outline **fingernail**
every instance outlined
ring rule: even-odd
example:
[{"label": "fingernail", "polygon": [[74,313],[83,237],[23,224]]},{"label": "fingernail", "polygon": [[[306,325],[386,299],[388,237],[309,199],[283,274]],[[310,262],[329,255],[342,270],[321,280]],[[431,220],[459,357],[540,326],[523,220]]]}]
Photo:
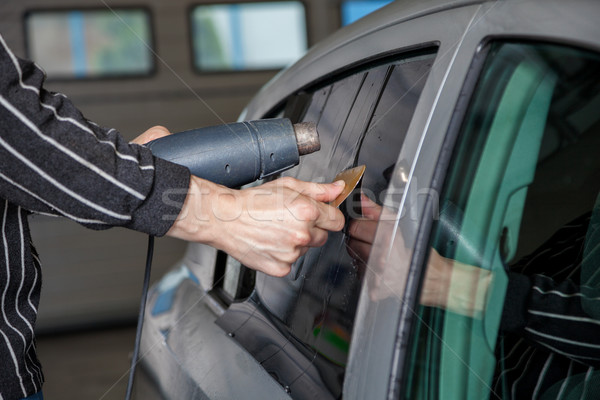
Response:
[{"label": "fingernail", "polygon": [[345,182],[343,180],[339,180],[335,182],[334,181],[333,185],[343,187],[345,186]]}]

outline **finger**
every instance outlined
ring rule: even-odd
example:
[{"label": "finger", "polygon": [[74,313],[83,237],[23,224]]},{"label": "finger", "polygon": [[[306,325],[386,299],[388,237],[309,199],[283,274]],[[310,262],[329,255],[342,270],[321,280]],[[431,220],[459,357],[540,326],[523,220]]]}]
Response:
[{"label": "finger", "polygon": [[372,220],[379,220],[382,211],[382,207],[373,201],[363,193],[361,193],[361,205],[362,213],[364,217]]},{"label": "finger", "polygon": [[265,267],[263,266],[253,268],[259,271],[261,271],[271,276],[278,277],[283,277],[289,274],[291,270],[291,264],[282,262],[276,262],[272,264],[274,265],[269,265]]},{"label": "finger", "polygon": [[140,135],[131,141],[131,143],[142,144],[142,145],[162,137],[170,135],[171,133],[166,127],[162,126],[155,126],[150,128]]},{"label": "finger", "polygon": [[300,253],[300,257],[299,258],[303,256],[308,252],[309,248],[310,247],[304,247],[306,248],[301,249]]},{"label": "finger", "polygon": [[366,219],[356,219],[350,221],[348,232],[349,236],[367,243],[372,243],[375,235],[377,225],[377,221]]},{"label": "finger", "polygon": [[327,241],[328,237],[328,231],[316,227],[311,230],[311,240],[309,244],[307,245],[310,247],[320,247],[324,245]]},{"label": "finger", "polygon": [[345,223],[345,219],[341,211],[337,208],[321,202],[315,202],[316,206],[319,212],[317,219],[315,221],[315,225],[316,227],[330,231],[340,231],[344,227]]},{"label": "finger", "polygon": [[319,183],[302,181],[292,178],[285,178],[280,181],[283,185],[291,189],[320,202],[328,202],[332,201],[339,196],[339,195],[343,190],[345,186],[344,182],[340,180],[333,183],[323,184]]}]

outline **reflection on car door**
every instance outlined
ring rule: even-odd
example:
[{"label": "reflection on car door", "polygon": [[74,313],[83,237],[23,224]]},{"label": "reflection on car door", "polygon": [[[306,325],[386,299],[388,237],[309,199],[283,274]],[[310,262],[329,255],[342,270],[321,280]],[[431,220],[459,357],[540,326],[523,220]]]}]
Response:
[{"label": "reflection on car door", "polygon": [[404,398],[435,399],[495,398],[510,399],[539,398],[596,398],[600,385],[597,369],[600,365],[600,285],[596,255],[599,218],[600,160],[597,155],[600,147],[599,80],[600,56],[592,52],[557,45],[495,41],[489,44],[487,57],[465,118],[452,159],[444,187],[441,196],[441,214],[429,239],[429,260],[422,274],[421,293],[427,293],[438,276],[440,299],[424,301],[415,309],[412,346],[407,353]]}]

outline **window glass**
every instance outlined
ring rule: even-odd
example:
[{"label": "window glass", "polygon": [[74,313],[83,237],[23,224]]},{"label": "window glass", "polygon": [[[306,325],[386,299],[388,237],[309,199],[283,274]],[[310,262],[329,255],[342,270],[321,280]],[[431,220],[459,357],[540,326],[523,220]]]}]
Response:
[{"label": "window glass", "polygon": [[382,7],[392,2],[394,0],[348,0],[341,3],[342,25],[348,25]]},{"label": "window glass", "polygon": [[440,214],[431,234],[429,258],[422,278],[420,304],[416,309],[412,348],[406,361],[405,398],[436,399],[494,398],[515,399],[595,398],[600,388],[597,370],[600,365],[600,286],[597,250],[599,242],[600,204],[597,200],[600,189],[600,116],[597,112],[600,102],[600,55],[556,45],[497,42],[492,44],[464,121],[440,201]]},{"label": "window glass", "polygon": [[195,66],[201,71],[221,71],[275,69],[281,68],[291,63],[303,55],[307,48],[306,35],[306,23],[304,7],[300,1],[203,5],[194,8],[191,15],[192,37]]},{"label": "window glass", "polygon": [[[352,75],[331,85],[302,96],[306,100],[297,102],[305,106],[300,121],[315,121],[320,132],[321,150],[303,158],[298,167],[283,174],[309,181],[332,181],[337,173],[361,163],[366,164],[367,172],[363,179],[362,189],[376,200],[387,186],[416,104],[434,58],[434,54],[426,54],[387,64]],[[366,263],[347,247],[348,239],[347,232],[330,233],[328,241],[323,247],[312,249],[294,265],[290,274],[284,279],[257,274],[256,292],[262,305],[284,325],[280,328],[290,336],[289,347],[300,344],[310,361],[311,368],[316,370],[333,399],[340,396],[356,309]],[[350,218],[360,217],[353,201],[348,201],[339,207]]]},{"label": "window glass", "polygon": [[149,13],[141,9],[117,9],[108,10],[35,11],[26,15],[27,44],[30,58],[37,62],[47,73],[50,78],[92,78],[125,75],[146,75],[152,72],[154,64],[151,48],[152,42]]}]

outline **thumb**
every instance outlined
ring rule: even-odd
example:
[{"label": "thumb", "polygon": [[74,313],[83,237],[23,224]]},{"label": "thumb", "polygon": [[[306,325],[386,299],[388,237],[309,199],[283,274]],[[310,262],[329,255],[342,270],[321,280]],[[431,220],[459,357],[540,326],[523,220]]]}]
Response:
[{"label": "thumb", "polygon": [[381,206],[374,202],[367,196],[363,193],[361,193],[361,206],[363,217],[372,220],[379,220],[382,210],[382,206]]},{"label": "thumb", "polygon": [[345,185],[344,181],[340,180],[333,183],[323,184],[311,182],[299,182],[302,184],[295,189],[306,196],[318,201],[327,203],[332,201],[340,195],[344,189]]},{"label": "thumb", "polygon": [[172,133],[168,129],[162,126],[155,126],[150,128],[140,135],[131,141],[131,143],[141,144],[142,145],[159,138],[170,135]]}]

